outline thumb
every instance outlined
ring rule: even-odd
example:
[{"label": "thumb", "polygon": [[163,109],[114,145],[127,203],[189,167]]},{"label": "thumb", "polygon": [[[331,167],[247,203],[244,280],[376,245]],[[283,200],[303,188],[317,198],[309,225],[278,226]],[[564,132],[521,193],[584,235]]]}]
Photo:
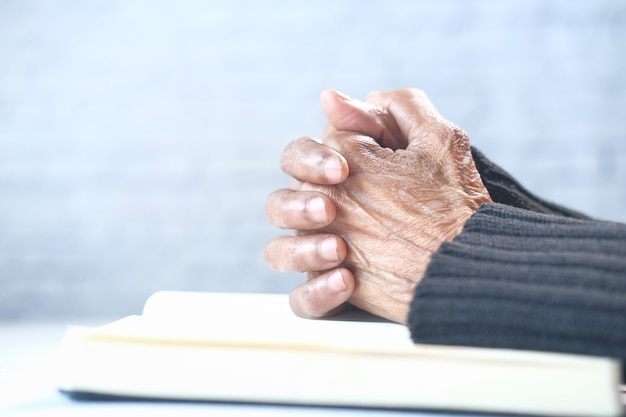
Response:
[{"label": "thumb", "polygon": [[371,105],[378,106],[384,109],[395,117],[395,121],[399,131],[402,132],[407,141],[407,147],[416,146],[421,146],[434,139],[436,136],[425,134],[429,131],[448,124],[443,118],[423,91],[416,89],[405,89],[401,90],[386,92],[371,92],[367,98],[367,103]]},{"label": "thumb", "polygon": [[394,118],[386,109],[375,104],[363,102],[349,97],[333,89],[325,89],[321,95],[321,104],[331,127],[337,130],[353,131],[359,134],[371,137],[378,141],[381,146],[397,149],[405,148],[408,142],[407,137],[403,135]]}]

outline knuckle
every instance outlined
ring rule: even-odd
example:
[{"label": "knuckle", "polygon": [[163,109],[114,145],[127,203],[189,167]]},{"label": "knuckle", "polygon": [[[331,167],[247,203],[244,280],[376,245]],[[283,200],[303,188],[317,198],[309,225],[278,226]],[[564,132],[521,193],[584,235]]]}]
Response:
[{"label": "knuckle", "polygon": [[302,291],[303,301],[302,299],[304,310],[307,316],[312,318],[319,317],[323,315],[323,309],[320,300],[319,287],[316,279],[312,279],[307,281],[303,286],[303,293]]},{"label": "knuckle", "polygon": [[294,314],[300,317],[307,318],[309,317],[307,311],[303,306],[303,302],[302,289],[304,284],[301,285],[292,290],[289,295],[289,303],[290,307]]},{"label": "knuckle", "polygon": [[447,136],[450,143],[455,146],[462,146],[469,145],[469,137],[465,131],[457,126],[451,123],[446,121],[444,125]]},{"label": "knuckle", "polygon": [[406,95],[410,95],[421,98],[427,98],[427,96],[424,90],[417,88],[410,88],[406,90],[404,90]]},{"label": "knuckle", "polygon": [[462,129],[455,125],[453,125],[452,130],[452,132],[454,136],[458,140],[469,140],[469,137],[467,133]]},{"label": "knuckle", "polygon": [[271,268],[280,272],[306,272],[311,269],[312,257],[311,251],[313,247],[311,244],[310,236],[281,236],[272,240],[266,245],[265,252],[266,261]]},{"label": "knuckle", "polygon": [[266,218],[270,224],[276,225],[276,221],[275,216],[277,208],[277,201],[280,197],[281,190],[276,190],[271,192],[266,199],[265,204],[265,214]]},{"label": "knuckle", "polygon": [[287,189],[279,189],[270,193],[265,202],[265,212],[266,218],[270,224],[283,228],[288,227],[289,225],[289,220],[291,209],[293,205],[291,202],[294,191]]},{"label": "knuckle", "polygon": [[285,253],[285,257],[290,260],[291,267],[295,271],[302,272],[306,272],[306,267],[302,257],[301,251],[299,245],[291,245],[286,254]]},{"label": "knuckle", "polygon": [[288,236],[280,236],[273,239],[266,244],[264,254],[267,265],[272,269],[279,272],[290,272],[298,269],[295,268],[296,263],[294,258],[290,254],[294,245],[293,244],[294,237]]},{"label": "knuckle", "polygon": [[274,256],[276,251],[276,240],[278,239],[273,239],[265,245],[264,252],[264,256],[266,264],[272,269],[274,270],[278,270],[278,266],[276,263],[276,257]]},{"label": "knuckle", "polygon": [[281,156],[280,165],[282,170],[289,175],[303,182],[312,182],[319,183],[324,177],[323,167],[324,161],[328,158],[329,150],[325,144],[312,137],[306,136],[289,143]]},{"label": "knuckle", "polygon": [[302,152],[302,148],[305,144],[305,143],[315,139],[307,136],[303,136],[288,143],[284,149],[281,155],[280,164],[281,169],[285,172],[289,173],[290,169],[297,161]]}]

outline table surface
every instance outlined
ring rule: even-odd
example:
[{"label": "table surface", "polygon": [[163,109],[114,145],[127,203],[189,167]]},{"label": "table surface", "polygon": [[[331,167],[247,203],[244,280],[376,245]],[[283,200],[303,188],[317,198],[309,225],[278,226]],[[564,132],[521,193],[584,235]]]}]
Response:
[{"label": "table surface", "polygon": [[[239,416],[375,416],[396,417],[414,415],[426,416],[430,413],[405,411],[269,405],[209,403],[159,402],[125,402],[75,401],[67,398],[57,391],[56,382],[59,371],[56,358],[59,344],[69,322],[23,323],[0,322],[0,415],[4,417],[15,416],[23,417],[28,416],[99,416],[150,415],[159,416],[163,415],[190,416],[200,415]],[[95,325],[111,322],[110,318],[80,322],[74,321],[70,324]]]}]

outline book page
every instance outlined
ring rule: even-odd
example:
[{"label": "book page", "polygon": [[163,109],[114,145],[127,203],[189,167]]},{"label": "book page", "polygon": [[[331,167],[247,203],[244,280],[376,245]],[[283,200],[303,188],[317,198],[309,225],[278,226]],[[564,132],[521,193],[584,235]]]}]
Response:
[{"label": "book page", "polygon": [[150,341],[172,343],[212,344],[246,347],[269,347],[311,349],[349,350],[359,352],[409,354],[465,361],[470,359],[489,367],[512,362],[524,367],[563,366],[568,367],[574,364],[580,370],[604,359],[576,355],[542,352],[450,346],[413,345],[407,326],[390,322],[368,322],[333,320],[313,320],[300,318],[294,315],[289,308],[287,295],[260,294],[170,292],[158,292],[146,302],[143,316],[132,316],[92,330],[92,337]]},{"label": "book page", "polygon": [[223,293],[203,292],[159,291],[149,297],[144,306],[143,315],[155,318],[169,320],[180,320],[205,322],[208,320],[225,319],[224,315],[228,316],[228,320],[247,320],[251,314],[262,315],[262,318],[288,320],[296,317],[290,309],[287,296],[282,294]]},{"label": "book page", "polygon": [[380,320],[372,322],[359,320],[373,316],[354,312],[344,315],[345,319],[313,320],[297,317],[290,309],[287,295],[275,294],[251,294],[183,292],[157,292],[146,301],[143,316],[131,316],[96,329],[91,333],[95,337],[112,337],[133,340],[142,339],[163,342],[205,343],[238,346],[250,346],[381,351],[401,353],[415,349],[405,325]]}]

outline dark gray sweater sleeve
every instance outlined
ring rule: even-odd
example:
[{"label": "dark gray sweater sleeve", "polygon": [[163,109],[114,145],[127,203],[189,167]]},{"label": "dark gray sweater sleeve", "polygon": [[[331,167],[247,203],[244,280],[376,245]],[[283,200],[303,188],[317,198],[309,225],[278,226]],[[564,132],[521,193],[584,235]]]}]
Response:
[{"label": "dark gray sweater sleeve", "polygon": [[444,243],[434,255],[423,279],[416,288],[409,315],[409,326],[414,342],[425,343],[496,347],[565,352],[616,357],[626,361],[626,225],[603,221],[583,220],[557,215],[540,213],[496,203],[483,205],[469,220],[460,234],[451,241]]},{"label": "dark gray sweater sleeve", "polygon": [[471,151],[474,162],[484,184],[494,202],[546,214],[553,214],[559,216],[578,218],[589,218],[581,213],[542,199],[530,192],[524,187],[507,172],[503,169],[485,157],[484,154],[477,149],[472,147]]}]

